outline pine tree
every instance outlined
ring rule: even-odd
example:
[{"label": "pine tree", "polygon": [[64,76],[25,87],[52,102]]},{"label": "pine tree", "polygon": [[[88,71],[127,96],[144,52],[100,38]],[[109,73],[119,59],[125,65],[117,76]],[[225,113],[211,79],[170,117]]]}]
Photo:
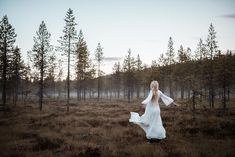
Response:
[{"label": "pine tree", "polygon": [[184,46],[180,45],[180,49],[178,50],[178,54],[177,58],[179,63],[180,63],[178,67],[177,65],[177,69],[174,70],[178,72],[177,73],[175,77],[178,82],[178,83],[180,86],[181,96],[181,100],[185,99],[184,98],[185,88],[186,87],[185,83],[186,79],[185,74],[185,68],[183,66],[184,64],[183,63],[187,61],[186,50],[182,47]]},{"label": "pine tree", "polygon": [[97,72],[98,70],[98,102],[100,98],[100,94],[101,82],[101,78],[100,78],[102,73],[100,69],[100,66],[103,59],[104,58],[103,53],[103,49],[100,44],[99,42],[98,45],[96,49],[95,56],[96,62],[97,60],[98,67]]},{"label": "pine tree", "polygon": [[42,21],[37,32],[36,31],[36,36],[34,36],[34,43],[33,48],[31,54],[31,58],[33,62],[33,65],[36,69],[39,74],[39,87],[40,85],[39,94],[39,98],[40,112],[42,109],[43,100],[44,86],[44,80],[46,76],[46,72],[48,71],[48,68],[50,60],[50,52],[52,51],[52,47],[50,43],[50,39],[51,35],[48,31],[46,25],[44,21]]},{"label": "pine tree", "polygon": [[186,50],[184,50],[182,45],[180,45],[180,49],[178,51],[178,61],[179,63],[183,63],[185,60],[185,55],[184,51]]},{"label": "pine tree", "polygon": [[[164,54],[165,53],[161,53],[159,59],[158,57],[159,72],[159,82],[161,85],[161,89],[164,93],[165,89],[165,85],[166,83],[165,78],[168,77],[167,74],[166,66],[167,64],[167,60]],[[148,83],[149,85],[149,82]]]},{"label": "pine tree", "polygon": [[89,53],[87,47],[87,45],[84,39],[83,35],[82,30],[80,30],[78,40],[76,53],[77,59],[76,65],[77,83],[77,98],[78,96],[79,100],[82,93],[82,89],[83,91],[83,98],[85,101],[85,95],[86,91],[85,90],[86,86],[85,85],[85,81],[90,78],[91,78],[91,70],[90,72],[91,63],[89,59]]},{"label": "pine tree", "polygon": [[214,99],[215,95],[214,86],[214,63],[213,59],[217,52],[218,47],[217,44],[216,37],[216,33],[213,25],[211,22],[208,32],[209,33],[206,41],[207,50],[207,54],[209,59],[209,81],[208,79],[209,85],[209,102],[211,107],[213,108],[214,106]]},{"label": "pine tree", "polygon": [[45,84],[47,85],[48,89],[49,92],[54,94],[51,95],[55,95],[55,76],[56,78],[55,70],[57,66],[56,63],[56,57],[54,51],[49,57],[48,65],[48,69],[47,76],[45,79]]},{"label": "pine tree", "polygon": [[28,98],[29,93],[33,92],[32,91],[32,82],[33,74],[32,76],[33,71],[32,70],[32,66],[30,64],[32,60],[31,57],[31,51],[27,51],[27,62],[25,66],[25,70],[24,70],[22,82],[23,82],[21,87],[22,89],[22,94],[23,94],[22,96],[24,101],[24,105],[25,105]]},{"label": "pine tree", "polygon": [[195,52],[195,59],[198,60],[204,60],[202,59],[206,58],[206,50],[205,45],[202,40],[201,37],[200,39]]},{"label": "pine tree", "polygon": [[12,55],[12,59],[10,67],[11,71],[12,88],[13,90],[13,104],[16,105],[18,98],[18,93],[19,87],[21,83],[21,81],[26,72],[25,66],[23,61],[21,57],[20,48],[16,47],[15,47]]},{"label": "pine tree", "polygon": [[207,55],[210,60],[213,60],[213,58],[216,54],[217,56],[218,48],[217,44],[218,42],[216,40],[216,32],[212,23],[211,23],[208,30],[208,36],[206,41],[207,51]]},{"label": "pine tree", "polygon": [[[203,91],[203,87],[205,87],[203,79],[205,78],[204,75],[205,77],[204,70],[205,66],[204,64],[206,57],[207,59],[206,53],[206,49],[205,45],[202,40],[203,39],[199,39],[195,53],[195,58],[193,59],[197,60],[197,63],[196,68],[198,69],[197,72],[197,77],[199,81],[199,91],[198,91],[200,95],[200,101],[202,101]],[[203,61],[204,59],[204,63]]]},{"label": "pine tree", "polygon": [[58,60],[58,64],[57,62],[58,68],[58,73],[56,77],[57,79],[57,84],[56,88],[57,86],[58,98],[57,96],[58,100],[61,96],[61,92],[63,89],[62,83],[63,83],[62,79],[63,73],[62,60]]},{"label": "pine tree", "polygon": [[86,76],[85,80],[86,78],[86,84],[85,84],[88,89],[89,87],[89,94],[91,98],[91,96],[92,90],[94,86],[94,84],[93,80],[95,77],[96,72],[95,65],[96,64],[93,64],[92,60],[89,58],[88,64],[89,66],[87,69]]},{"label": "pine tree", "polygon": [[62,51],[66,54],[68,58],[67,75],[67,113],[69,110],[70,92],[70,64],[72,52],[74,52],[75,42],[77,38],[77,32],[75,26],[78,24],[75,22],[75,18],[73,14],[73,10],[69,8],[66,14],[65,19],[65,25],[63,31],[64,35],[60,37],[59,43],[60,41]]},{"label": "pine tree", "polygon": [[187,47],[185,56],[186,60],[186,61],[190,61],[192,58],[192,52],[191,48]]},{"label": "pine tree", "polygon": [[172,37],[170,37],[168,43],[168,49],[165,55],[166,55],[166,61],[167,65],[171,65],[175,63],[175,55],[173,46],[173,42]]},{"label": "pine tree", "polygon": [[120,94],[121,82],[121,67],[120,62],[116,62],[118,63],[115,63],[113,67],[114,75],[114,85],[116,86],[117,90],[118,100],[120,98]]},{"label": "pine tree", "polygon": [[143,76],[141,72],[143,69],[143,65],[141,64],[143,64],[140,58],[139,54],[137,55],[136,66],[136,77],[135,75],[136,79],[136,83],[137,82],[136,86],[137,90],[137,98],[139,98],[140,93],[140,89],[142,82],[142,76]]},{"label": "pine tree", "polygon": [[168,43],[168,49],[165,55],[166,55],[166,63],[169,67],[169,74],[168,72],[169,76],[169,84],[170,96],[173,97],[172,80],[173,82],[172,77],[172,64],[176,63],[175,62],[175,55],[173,46],[173,42],[172,37],[170,37]]},{"label": "pine tree", "polygon": [[159,58],[158,59],[158,64],[161,66],[165,66],[166,64],[166,59],[164,53],[161,53]]},{"label": "pine tree", "polygon": [[133,85],[135,81],[134,78],[134,74],[133,76],[135,69],[135,63],[136,65],[134,57],[131,56],[131,49],[129,49],[128,52],[128,54],[124,60],[123,65],[123,70],[125,74],[125,86],[127,87],[127,91],[128,103],[130,103],[131,96],[133,91]]},{"label": "pine tree", "polygon": [[231,83],[232,85],[233,75],[233,65],[232,65],[234,61],[231,60],[233,56],[232,57],[231,51],[227,50],[228,51],[224,54],[223,55],[220,51],[215,58],[215,84],[219,86],[217,87],[223,91],[221,91],[222,95],[222,101],[223,109],[226,110],[227,106],[227,101],[229,96],[227,94],[227,99],[226,96],[227,90],[229,90]]},{"label": "pine tree", "polygon": [[7,79],[7,74],[9,70],[9,56],[12,52],[14,43],[15,43],[16,37],[15,31],[11,24],[9,23],[8,18],[5,14],[0,22],[0,56],[1,62],[0,60],[1,66],[0,64],[2,71],[1,69],[2,84],[3,82],[2,92],[2,96],[3,106],[5,106],[6,102],[6,97]]},{"label": "pine tree", "polygon": [[180,45],[180,49],[178,51],[178,55],[177,59],[178,57],[178,62],[181,63],[182,63],[186,62],[190,60],[190,56],[191,50],[190,48],[186,48],[188,49],[186,50],[185,51],[182,45]]},{"label": "pine tree", "polygon": [[150,82],[153,80],[157,80],[160,81],[159,68],[157,63],[156,60],[152,60],[151,66],[150,69],[150,74],[148,80],[147,78],[148,81],[148,85],[149,83]]}]

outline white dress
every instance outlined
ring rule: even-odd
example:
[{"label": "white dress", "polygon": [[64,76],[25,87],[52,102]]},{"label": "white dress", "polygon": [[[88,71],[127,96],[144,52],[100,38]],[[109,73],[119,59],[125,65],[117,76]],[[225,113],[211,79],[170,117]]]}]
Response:
[{"label": "white dress", "polygon": [[[152,104],[154,103],[151,101],[153,95],[151,89],[148,97],[141,103],[146,105],[145,113],[141,116],[139,116],[139,114],[135,112],[130,112],[131,116],[130,117],[129,122],[132,122],[140,126],[145,132],[148,139],[154,138],[155,139],[162,139],[166,137],[166,133],[164,128],[162,124],[162,120],[161,120],[159,103],[158,102],[159,100],[157,100],[156,104]],[[164,94],[159,90],[158,91],[158,99],[161,98],[164,103],[166,106],[170,105],[173,101],[173,99],[169,97]]]}]

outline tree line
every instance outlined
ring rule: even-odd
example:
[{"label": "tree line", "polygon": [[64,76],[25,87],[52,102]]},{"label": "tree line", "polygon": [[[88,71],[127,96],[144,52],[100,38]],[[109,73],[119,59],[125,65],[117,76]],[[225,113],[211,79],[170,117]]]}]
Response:
[{"label": "tree line", "polygon": [[[192,101],[192,107],[194,110],[197,103],[207,102],[209,107],[214,107],[216,101],[220,99],[224,109],[230,100],[230,96],[233,94],[234,80],[234,61],[235,57],[232,51],[223,52],[218,48],[216,34],[213,24],[210,24],[208,31],[208,36],[206,40],[199,39],[197,48],[194,52],[189,48],[184,48],[182,44],[176,52],[174,49],[173,37],[169,37],[168,47],[166,52],[161,54],[158,60],[153,60],[151,66],[144,65],[139,55],[133,58],[130,48],[122,63],[118,62],[113,65],[113,73],[106,76],[100,67],[104,57],[103,47],[98,43],[95,53],[95,62],[91,60],[87,44],[83,35],[82,29],[78,33],[76,28],[77,24],[72,9],[68,9],[64,19],[65,25],[58,42],[61,46],[53,46],[50,42],[51,35],[47,28],[46,23],[42,21],[33,39],[34,43],[31,50],[27,51],[28,59],[26,64],[22,59],[20,48],[15,46],[16,34],[14,28],[9,22],[6,14],[0,22],[0,73],[2,100],[2,105],[6,106],[7,100],[16,105],[19,95],[25,103],[29,98],[34,96],[38,97],[40,112],[45,98],[45,96],[56,99],[66,99],[67,111],[69,111],[71,92],[76,94],[77,101],[84,101],[88,98],[101,99],[127,99],[128,102],[145,96],[149,89],[149,82],[152,80],[158,80],[160,84],[160,89],[168,93],[171,97]],[[66,80],[63,80],[64,70],[63,72],[62,61],[67,63]],[[75,78],[71,80],[71,64],[74,60]],[[58,52],[62,52],[64,58],[58,58]]]}]

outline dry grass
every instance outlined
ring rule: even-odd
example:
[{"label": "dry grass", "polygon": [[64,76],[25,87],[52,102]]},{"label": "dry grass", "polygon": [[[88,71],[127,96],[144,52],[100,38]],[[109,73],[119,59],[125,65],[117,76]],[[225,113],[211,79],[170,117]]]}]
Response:
[{"label": "dry grass", "polygon": [[91,101],[89,102],[83,102],[77,105],[74,103],[71,107],[69,113],[66,113],[66,106],[55,102],[45,104],[41,116],[41,122],[39,112],[37,106],[33,104],[26,106],[21,105],[14,107],[10,107],[10,110],[4,111],[0,111],[0,155],[4,157],[28,157],[37,156],[50,157],[55,156],[62,157],[66,156],[75,157],[101,156],[105,157],[122,156],[149,157],[154,156],[175,157],[180,156],[205,157],[214,156],[212,157],[235,156],[235,108],[230,108],[225,114],[217,109],[198,109],[193,117],[191,112],[183,106],[179,108],[171,107],[162,107],[161,111],[163,122],[167,132],[167,139],[151,144],[147,143],[144,132],[137,126],[128,122],[130,111],[135,111],[143,113],[139,106],[140,102],[134,102],[130,104],[121,101],[109,102],[99,102]]}]

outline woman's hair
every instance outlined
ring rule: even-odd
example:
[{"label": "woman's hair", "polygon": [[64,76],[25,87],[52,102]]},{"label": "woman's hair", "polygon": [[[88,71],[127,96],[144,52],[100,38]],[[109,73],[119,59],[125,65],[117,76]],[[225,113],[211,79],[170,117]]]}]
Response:
[{"label": "woman's hair", "polygon": [[153,80],[150,84],[150,88],[152,91],[153,95],[151,100],[153,101],[153,102],[158,100],[158,95],[159,83],[157,81]]}]

